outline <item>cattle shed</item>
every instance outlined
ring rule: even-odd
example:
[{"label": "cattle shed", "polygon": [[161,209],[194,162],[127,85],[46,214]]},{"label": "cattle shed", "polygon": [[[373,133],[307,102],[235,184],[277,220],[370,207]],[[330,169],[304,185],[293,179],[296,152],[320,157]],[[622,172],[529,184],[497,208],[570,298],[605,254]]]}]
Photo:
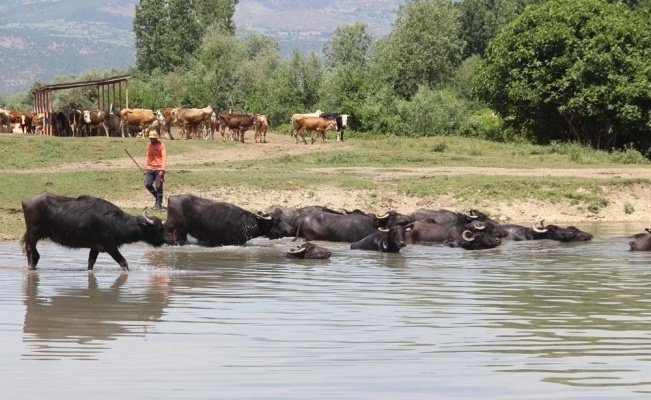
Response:
[{"label": "cattle shed", "polygon": [[45,125],[46,121],[50,121],[50,115],[53,111],[53,91],[91,86],[96,86],[98,102],[97,107],[100,110],[107,110],[112,103],[117,110],[123,109],[123,97],[124,99],[124,109],[129,107],[128,85],[131,75],[123,75],[103,79],[46,85],[31,90],[34,96],[34,107],[35,113],[41,113],[45,115],[43,131],[52,134]]}]

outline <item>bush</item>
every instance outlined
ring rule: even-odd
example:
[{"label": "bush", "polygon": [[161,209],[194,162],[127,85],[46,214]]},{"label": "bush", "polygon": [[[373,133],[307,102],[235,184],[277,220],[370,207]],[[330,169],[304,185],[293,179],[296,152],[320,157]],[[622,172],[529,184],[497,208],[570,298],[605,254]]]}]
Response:
[{"label": "bush", "polygon": [[461,136],[501,142],[506,142],[505,137],[502,133],[502,123],[500,118],[496,117],[493,113],[488,110],[484,110],[479,114],[475,114],[469,117],[460,127],[457,133]]}]

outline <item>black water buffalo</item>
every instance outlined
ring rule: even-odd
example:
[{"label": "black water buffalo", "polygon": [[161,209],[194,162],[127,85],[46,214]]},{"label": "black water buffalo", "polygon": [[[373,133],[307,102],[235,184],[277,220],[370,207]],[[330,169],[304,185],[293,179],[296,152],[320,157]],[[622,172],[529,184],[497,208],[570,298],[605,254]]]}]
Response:
[{"label": "black water buffalo", "polygon": [[500,239],[486,234],[482,232],[472,232],[468,230],[462,232],[462,239],[448,244],[452,247],[460,247],[467,250],[479,250],[495,248],[501,244],[501,240]]},{"label": "black water buffalo", "polygon": [[306,242],[294,249],[289,249],[286,254],[286,257],[290,258],[305,259],[325,259],[330,258],[332,252],[327,249],[314,244],[309,242]]},{"label": "black water buffalo", "polygon": [[355,213],[341,215],[322,211],[316,211],[308,214],[303,218],[297,230],[297,237],[302,235],[307,241],[316,240],[321,240],[337,242],[356,242],[376,232],[378,228],[388,228],[396,224],[405,225],[413,221],[411,217],[407,216],[391,211],[381,216],[376,216],[371,214]]},{"label": "black water buffalo", "polygon": [[544,220],[540,222],[540,227],[533,225],[534,236],[534,240],[549,239],[564,242],[589,241],[593,238],[592,234],[580,230],[572,225],[564,228],[556,225],[544,225]]},{"label": "black water buffalo", "polygon": [[243,245],[249,240],[256,237],[263,236],[273,239],[284,237],[285,233],[279,227],[280,220],[275,216],[263,213],[254,214],[230,203],[217,202],[190,194],[182,194],[168,197],[167,219],[164,225],[166,230],[170,233],[175,243],[181,245],[186,243],[188,234],[197,239],[201,245],[210,246]]},{"label": "black water buffalo", "polygon": [[156,247],[172,241],[166,233],[160,219],[147,216],[145,211],[142,216],[132,216],[106,200],[84,195],[77,198],[66,197],[45,192],[22,201],[22,207],[27,228],[22,240],[24,251],[27,257],[29,269],[36,269],[40,256],[36,248],[37,241],[47,238],[60,245],[71,248],[89,248],[88,270],[92,270],[100,252],[106,252],[125,270],[129,269],[126,261],[119,251],[121,245],[142,241]]},{"label": "black water buffalo", "polygon": [[445,222],[439,223],[432,220],[419,221],[415,221],[412,230],[406,233],[406,244],[426,244],[456,242],[462,239],[462,233],[467,230],[473,232],[481,232],[487,235],[497,238],[505,237],[508,233],[497,224],[491,224],[486,222],[474,221],[467,223],[464,217],[458,217],[456,221],[452,222],[445,220]]},{"label": "black water buffalo", "polygon": [[639,233],[631,236],[632,241],[629,243],[630,251],[651,251],[651,229],[646,228],[644,233]]},{"label": "black water buffalo", "polygon": [[400,249],[406,246],[405,239],[405,232],[411,230],[414,224],[409,224],[405,226],[401,225],[394,225],[388,229],[382,229],[379,231],[367,236],[359,241],[352,243],[350,248],[354,250],[369,250],[392,253],[398,253]]},{"label": "black water buffalo", "polygon": [[302,220],[309,213],[316,211],[322,211],[337,214],[342,214],[341,212],[333,210],[323,206],[310,206],[299,208],[291,208],[274,205],[266,209],[264,213],[272,214],[279,218],[280,222],[280,228],[284,232],[284,236],[289,237],[296,236],[296,231]]},{"label": "black water buffalo", "polygon": [[520,225],[514,224],[501,224],[502,229],[506,230],[508,233],[505,239],[516,241],[533,240],[534,238],[534,231],[532,228]]},{"label": "black water buffalo", "polygon": [[434,210],[430,209],[420,208],[411,213],[411,215],[415,221],[420,221],[431,220],[440,223],[445,223],[456,222],[460,219],[463,219],[465,225],[466,224],[476,220],[484,222],[489,221],[497,224],[497,222],[489,218],[486,214],[474,209],[469,210],[459,213],[445,209]]}]

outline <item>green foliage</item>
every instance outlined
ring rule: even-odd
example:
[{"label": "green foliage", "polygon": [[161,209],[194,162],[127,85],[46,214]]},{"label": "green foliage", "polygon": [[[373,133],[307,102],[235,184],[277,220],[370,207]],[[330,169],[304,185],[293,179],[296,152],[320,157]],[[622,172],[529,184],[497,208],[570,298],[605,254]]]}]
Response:
[{"label": "green foliage", "polygon": [[465,102],[459,98],[455,92],[448,90],[434,90],[427,87],[421,86],[410,101],[401,100],[398,105],[398,113],[403,123],[397,126],[396,134],[407,136],[441,136],[454,134],[467,116],[467,107]]},{"label": "green foliage", "polygon": [[651,48],[651,27],[643,13],[630,11],[620,3],[610,4],[603,0],[554,0],[535,8],[530,8],[501,31],[488,47],[485,60],[479,63],[474,82],[475,94],[490,105],[512,128],[541,143],[557,140],[575,140],[601,149],[619,148],[631,142],[637,150],[646,151],[651,144],[649,111],[651,103],[651,71],[648,67],[648,55]]},{"label": "green foliage", "polygon": [[458,135],[473,138],[477,138],[495,141],[508,141],[502,130],[502,121],[489,110],[485,109],[471,115],[463,121],[458,131]]},{"label": "green foliage", "polygon": [[408,0],[399,8],[393,30],[388,36],[379,41],[374,51],[372,77],[384,85],[389,85],[400,98],[408,99],[415,94],[422,85],[433,86],[448,82],[453,75],[456,68],[462,61],[463,42],[459,37],[460,24],[457,11],[448,0]]},{"label": "green foliage", "polygon": [[484,0],[464,0],[453,4],[460,10],[461,29],[460,34],[461,38],[466,44],[464,51],[464,59],[474,54],[484,57],[484,52],[490,40],[492,40],[503,27],[514,19],[518,13],[518,6],[516,1],[510,0],[496,0],[492,1]]}]

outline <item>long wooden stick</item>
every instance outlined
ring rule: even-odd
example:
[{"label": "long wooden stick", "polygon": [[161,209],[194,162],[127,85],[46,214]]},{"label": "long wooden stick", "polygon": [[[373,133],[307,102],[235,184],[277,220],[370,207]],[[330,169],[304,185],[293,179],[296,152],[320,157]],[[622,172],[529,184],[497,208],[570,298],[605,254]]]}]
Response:
[{"label": "long wooden stick", "polygon": [[124,149],[125,151],[129,156],[132,160],[144,174],[145,171],[142,168],[137,162],[131,155],[126,148]]}]

